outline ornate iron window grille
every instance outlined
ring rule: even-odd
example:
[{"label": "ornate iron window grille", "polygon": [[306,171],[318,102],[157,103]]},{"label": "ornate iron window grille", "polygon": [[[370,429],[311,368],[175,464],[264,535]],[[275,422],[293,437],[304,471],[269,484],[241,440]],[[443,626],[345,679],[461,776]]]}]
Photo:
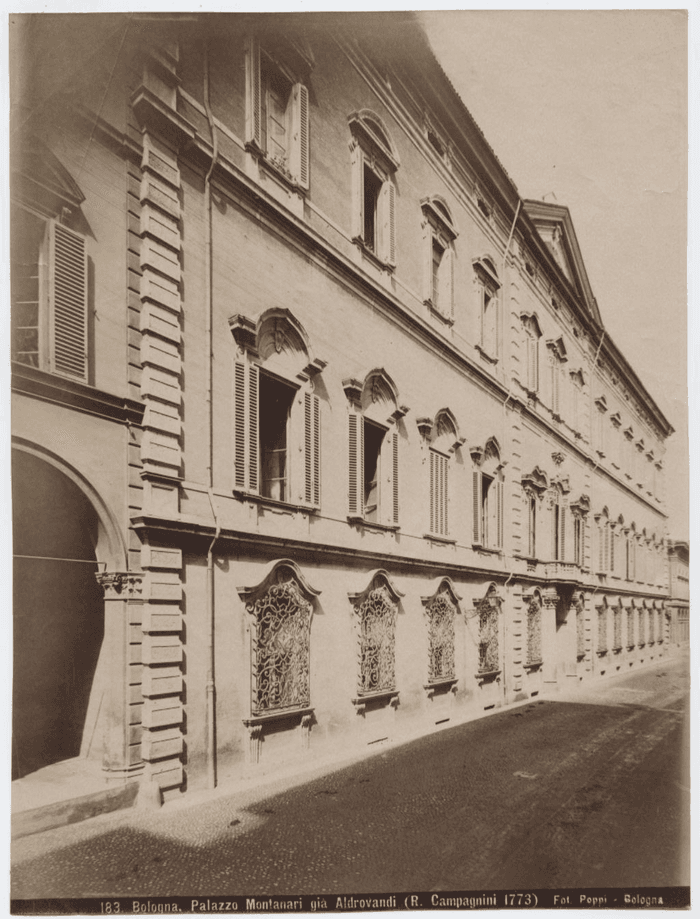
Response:
[{"label": "ornate iron window grille", "polygon": [[360,638],[359,653],[360,659],[359,692],[364,694],[393,690],[395,686],[395,632],[397,616],[397,604],[392,600],[389,590],[383,585],[371,590],[366,597],[356,608],[360,623]]},{"label": "ornate iron window grille", "polygon": [[282,710],[308,707],[310,703],[310,628],[312,604],[304,599],[295,581],[291,577],[288,581],[271,586],[265,594],[253,603],[247,605],[247,611],[253,615],[255,625],[252,644],[252,711],[255,716]]},{"label": "ornate iron window grille", "polygon": [[629,648],[634,647],[634,613],[633,609],[627,609],[627,644]]},{"label": "ornate iron window grille", "polygon": [[542,606],[540,600],[536,598],[529,603],[527,614],[527,665],[540,663],[542,660]]},{"label": "ornate iron window grille", "polygon": [[598,652],[605,652],[608,650],[607,639],[607,610],[604,608],[598,610]]},{"label": "ornate iron window grille", "polygon": [[620,650],[622,647],[622,610],[617,607],[614,611],[614,650]]},{"label": "ornate iron window grille", "polygon": [[499,658],[498,623],[498,607],[489,605],[479,608],[479,672],[486,673],[498,670],[500,665]]},{"label": "ornate iron window grille", "polygon": [[640,609],[638,612],[638,645],[642,647],[645,643],[644,611],[645,610]]},{"label": "ornate iron window grille", "polygon": [[428,678],[430,682],[453,678],[455,674],[455,607],[451,600],[447,591],[443,590],[435,596],[427,610],[429,618],[429,649]]},{"label": "ornate iron window grille", "polygon": [[579,658],[585,656],[585,630],[584,613],[582,608],[577,607],[576,612],[576,625],[577,647],[577,655]]}]

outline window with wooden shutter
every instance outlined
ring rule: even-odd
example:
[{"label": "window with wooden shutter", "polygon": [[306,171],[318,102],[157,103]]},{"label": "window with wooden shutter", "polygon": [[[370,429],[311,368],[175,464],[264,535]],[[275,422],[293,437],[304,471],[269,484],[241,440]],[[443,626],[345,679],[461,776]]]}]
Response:
[{"label": "window with wooden shutter", "polygon": [[567,510],[565,505],[561,504],[559,507],[559,530],[558,535],[559,539],[558,554],[558,560],[564,562],[568,559],[566,558],[567,540],[566,532],[567,522]]},{"label": "window with wooden shutter", "polygon": [[348,429],[349,433],[348,446],[349,450],[348,457],[349,487],[349,513],[350,517],[362,518],[364,514],[364,420],[362,416],[351,410],[348,419]]},{"label": "window with wooden shutter", "polygon": [[247,44],[246,66],[247,101],[246,112],[246,140],[255,143],[262,150],[262,99],[260,61],[260,47],[258,41],[250,37]]},{"label": "window with wooden shutter", "polygon": [[87,262],[86,241],[83,236],[52,220],[49,227],[49,370],[81,380],[87,380]]},{"label": "window with wooden shutter", "polygon": [[497,528],[496,538],[497,540],[496,548],[504,548],[504,483],[499,479],[496,483],[497,512],[496,510]]},{"label": "window with wooden shutter", "polygon": [[293,88],[292,129],[292,138],[291,171],[298,184],[307,190],[309,186],[309,96],[308,89],[303,83],[296,83]]},{"label": "window with wooden shutter", "polygon": [[473,530],[472,535],[474,544],[480,545],[482,540],[482,487],[481,472],[477,470],[473,470]]},{"label": "window with wooden shutter", "polygon": [[306,503],[315,507],[320,506],[320,401],[317,395],[309,393],[304,393],[304,466],[305,486],[304,495]]},{"label": "window with wooden shutter", "polygon": [[257,494],[259,489],[259,432],[258,428],[259,414],[259,369],[256,365],[248,364],[243,361],[235,361],[234,373],[234,487],[239,490]]},{"label": "window with wooden shutter", "polygon": [[392,463],[391,467],[392,473],[391,489],[392,501],[392,522],[395,526],[399,524],[399,458],[398,454],[399,442],[398,434],[394,431],[391,436],[392,452]]},{"label": "window with wooden shutter", "polygon": [[382,190],[383,202],[383,230],[382,249],[380,256],[389,264],[393,266],[396,264],[396,224],[395,215],[396,205],[395,201],[396,195],[395,186],[390,178],[384,182]]},{"label": "window with wooden shutter", "polygon": [[436,535],[447,536],[449,532],[448,519],[448,465],[449,461],[447,457],[431,449],[430,454],[430,532]]}]

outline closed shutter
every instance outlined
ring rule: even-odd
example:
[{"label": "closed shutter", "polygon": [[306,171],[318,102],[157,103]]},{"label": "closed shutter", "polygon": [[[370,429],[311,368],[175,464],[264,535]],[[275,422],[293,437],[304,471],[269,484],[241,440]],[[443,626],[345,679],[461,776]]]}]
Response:
[{"label": "closed shutter", "polygon": [[392,475],[391,487],[392,501],[392,521],[393,525],[399,525],[399,483],[398,434],[394,432],[391,437],[392,445],[392,461],[391,465]]},{"label": "closed shutter", "polygon": [[354,411],[351,411],[348,417],[349,427],[348,453],[349,485],[349,515],[353,517],[363,517],[364,505],[364,423],[363,418]]},{"label": "closed shutter", "polygon": [[292,172],[296,180],[303,188],[308,189],[309,185],[309,96],[308,89],[304,84],[298,83],[293,87],[292,134]]},{"label": "closed shutter", "polygon": [[448,458],[441,455],[431,449],[430,454],[430,531],[436,535],[447,536],[449,532],[448,509]]},{"label": "closed shutter", "polygon": [[559,509],[559,553],[558,557],[560,561],[564,562],[568,559],[566,557],[567,541],[566,533],[567,521],[567,511],[565,506],[561,505]]},{"label": "closed shutter", "polygon": [[259,148],[262,143],[262,112],[261,89],[260,60],[260,48],[256,39],[249,38],[246,57],[247,103],[246,114],[246,140],[254,142]]},{"label": "closed shutter", "polygon": [[599,551],[598,553],[599,557],[598,564],[598,571],[601,572],[604,570],[604,533],[603,526],[602,522],[598,527],[598,547]]},{"label": "closed shutter", "polygon": [[319,397],[310,393],[305,393],[304,412],[304,453],[305,487],[304,497],[307,504],[317,507],[320,505],[320,402]]},{"label": "closed shutter", "polygon": [[608,523],[606,523],[604,529],[603,564],[601,570],[606,572],[609,570],[610,550],[610,527]]},{"label": "closed shutter", "polygon": [[482,491],[482,481],[480,471],[473,471],[473,542],[480,545],[482,537],[482,503],[481,499]]},{"label": "closed shutter", "polygon": [[392,180],[389,179],[384,182],[382,190],[383,204],[383,239],[384,251],[383,255],[386,261],[391,265],[395,265],[396,261],[395,215],[395,187]]},{"label": "closed shutter", "polygon": [[497,508],[497,548],[503,548],[504,544],[504,484],[501,480],[497,480],[496,484]]},{"label": "closed shutter", "polygon": [[531,392],[536,392],[538,388],[538,343],[536,338],[528,336],[527,341],[527,360],[528,380],[527,384],[528,388]]},{"label": "closed shutter", "polygon": [[52,371],[83,380],[87,380],[87,260],[86,241],[83,236],[55,222],[51,222],[49,237],[50,246],[49,263],[50,335],[50,366]]},{"label": "closed shutter", "polygon": [[259,481],[258,407],[259,369],[254,365],[249,365],[242,361],[236,361],[234,369],[234,485],[236,489],[254,493],[258,493]]}]

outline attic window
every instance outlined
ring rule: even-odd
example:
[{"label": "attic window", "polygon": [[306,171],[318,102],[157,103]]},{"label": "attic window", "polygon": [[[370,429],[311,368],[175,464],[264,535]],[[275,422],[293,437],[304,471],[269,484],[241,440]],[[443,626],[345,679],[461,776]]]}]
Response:
[{"label": "attic window", "polygon": [[526,260],[525,264],[525,268],[527,272],[530,277],[534,277],[535,275],[535,271],[533,266],[531,262]]},{"label": "attic window", "polygon": [[477,204],[480,210],[484,215],[485,217],[490,218],[491,216],[491,210],[487,204],[482,197],[478,196],[477,199]]},{"label": "attic window", "polygon": [[432,130],[428,130],[427,136],[430,143],[435,150],[442,158],[445,154],[445,148],[444,146],[436,135]]},{"label": "attic window", "polygon": [[556,310],[558,310],[560,306],[559,301],[554,297],[551,298],[551,303],[552,307]]}]

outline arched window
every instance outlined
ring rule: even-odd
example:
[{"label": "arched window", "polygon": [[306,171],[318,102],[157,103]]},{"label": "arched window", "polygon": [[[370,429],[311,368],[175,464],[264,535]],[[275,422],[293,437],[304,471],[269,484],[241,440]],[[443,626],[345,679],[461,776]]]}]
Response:
[{"label": "arched window", "polygon": [[478,347],[482,355],[491,363],[495,363],[500,355],[500,312],[498,294],[501,285],[495,265],[492,259],[488,257],[483,257],[473,261],[478,300],[478,312],[480,325]]},{"label": "arched window", "polygon": [[526,617],[527,646],[526,661],[526,666],[535,666],[542,663],[542,598],[539,590],[535,590],[530,598],[526,598],[527,606]]},{"label": "arched window", "polygon": [[352,520],[394,527],[399,526],[399,445],[398,422],[409,409],[399,406],[397,388],[383,369],[370,371],[363,383],[353,379],[344,380],[343,385],[348,401],[348,443],[349,499],[348,516]]},{"label": "arched window", "polygon": [[386,572],[378,571],[371,578],[368,586],[362,593],[349,595],[354,609],[358,631],[359,651],[358,696],[363,696],[393,692],[396,688],[395,661],[395,635],[399,601],[402,595],[392,584]]},{"label": "arched window", "polygon": [[572,562],[583,569],[585,558],[585,549],[586,527],[587,519],[590,507],[590,502],[587,495],[583,494],[575,501],[571,502],[570,507],[570,511],[573,524],[572,526],[573,534],[573,555]]},{"label": "arched window", "polygon": [[478,645],[479,653],[478,672],[482,675],[499,673],[500,667],[499,634],[500,629],[499,618],[502,603],[502,599],[498,595],[495,584],[491,584],[488,589],[484,598],[475,601],[475,610],[478,617]]},{"label": "arched window", "polygon": [[429,535],[448,537],[450,533],[449,507],[450,503],[449,486],[450,463],[452,455],[457,451],[465,440],[459,437],[456,420],[449,409],[442,409],[436,416],[434,423],[427,419],[418,419],[418,427],[429,446],[429,472],[430,478],[429,501]]},{"label": "arched window", "polygon": [[521,318],[523,329],[525,370],[523,382],[528,392],[535,394],[539,389],[539,345],[542,334],[536,315],[523,314]]},{"label": "arched window", "polygon": [[501,462],[499,445],[494,438],[490,438],[483,449],[477,447],[470,450],[475,467],[473,471],[473,544],[497,550],[503,547],[504,527],[504,490],[503,467]]},{"label": "arched window", "polygon": [[564,366],[567,360],[567,353],[563,340],[560,336],[558,339],[548,341],[547,346],[549,353],[550,399],[550,407],[553,414],[558,418],[561,416],[562,408],[562,381],[564,374]]},{"label": "arched window", "polygon": [[522,551],[531,559],[536,559],[540,550],[538,542],[538,518],[543,496],[548,488],[548,480],[546,474],[536,466],[532,472],[523,476],[521,481],[525,505],[524,511],[526,524],[525,539]]},{"label": "arched window", "polygon": [[582,371],[579,369],[570,373],[571,389],[571,425],[575,432],[580,433],[583,426],[583,417],[584,395],[585,379]]},{"label": "arched window", "polygon": [[253,716],[288,710],[292,711],[307,708],[310,704],[310,630],[314,598],[320,593],[308,584],[294,562],[282,560],[275,563],[263,581],[255,587],[241,589],[240,594],[251,617],[251,712]]},{"label": "arched window", "polygon": [[393,177],[399,165],[398,154],[388,131],[381,118],[367,109],[351,114],[348,120],[352,136],[353,218],[353,240],[364,250],[387,266],[393,267],[396,262],[396,190]]},{"label": "arched window", "polygon": [[459,598],[448,578],[443,578],[433,596],[422,598],[428,620],[428,684],[443,682],[455,679],[455,618],[459,610]]},{"label": "arched window", "polygon": [[447,203],[439,195],[424,199],[421,203],[423,218],[422,222],[424,245],[424,303],[433,312],[446,322],[452,322],[454,318],[453,276],[454,268],[454,241],[458,235]]},{"label": "arched window", "polygon": [[586,651],[585,622],[585,612],[583,596],[582,592],[577,592],[574,596],[572,604],[574,606],[576,615],[576,632],[577,654],[577,660],[581,660],[585,657]]},{"label": "arched window", "polygon": [[305,330],[287,309],[270,309],[255,322],[238,314],[228,322],[239,349],[234,362],[234,489],[239,492],[290,504],[314,508],[320,506],[320,401],[314,390],[313,378],[324,368],[325,362],[313,359]]},{"label": "arched window", "polygon": [[607,623],[608,617],[608,608],[607,599],[603,596],[601,605],[597,607],[598,631],[597,654],[602,655],[607,654],[608,650],[608,627]]}]

